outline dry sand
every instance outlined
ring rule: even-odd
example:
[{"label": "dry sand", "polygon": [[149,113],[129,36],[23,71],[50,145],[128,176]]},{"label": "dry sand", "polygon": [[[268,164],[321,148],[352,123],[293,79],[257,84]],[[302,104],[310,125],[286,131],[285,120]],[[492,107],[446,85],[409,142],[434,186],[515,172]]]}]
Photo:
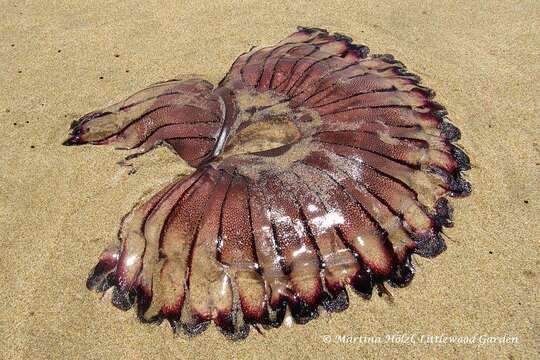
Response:
[{"label": "dry sand", "polygon": [[[539,353],[539,179],[539,34],[540,4],[536,1],[437,1],[433,2],[377,1],[276,2],[264,6],[262,1],[230,2],[130,1],[2,1],[0,20],[0,118],[2,129],[0,140],[0,226],[1,240],[0,357],[5,359],[48,358],[286,358],[432,358],[533,359]],[[84,282],[100,251],[114,238],[120,218],[144,192],[153,190],[177,172],[176,161],[163,150],[138,161],[139,171],[133,176],[115,163],[122,155],[107,148],[61,146],[72,119],[152,83],[183,73],[198,73],[215,82],[220,79],[236,56],[253,45],[273,44],[294,30],[297,24],[322,27],[348,34],[377,53],[392,53],[438,92],[438,100],[447,106],[452,120],[463,132],[462,146],[470,153],[475,168],[467,174],[475,193],[467,199],[454,201],[456,226],[448,231],[448,250],[435,260],[417,259],[417,277],[407,289],[392,290],[396,301],[392,304],[376,296],[368,302],[353,296],[348,312],[324,315],[304,326],[283,327],[259,335],[254,331],[246,341],[229,342],[214,328],[193,339],[173,336],[168,325],[146,326],[135,320],[134,312],[122,312],[85,289]],[[480,336],[515,336],[518,343],[457,345],[418,343],[421,335]],[[336,335],[381,337],[383,344],[340,343]],[[416,335],[416,344],[386,342],[385,336],[395,334]],[[326,344],[322,335],[329,335],[332,343]]]}]

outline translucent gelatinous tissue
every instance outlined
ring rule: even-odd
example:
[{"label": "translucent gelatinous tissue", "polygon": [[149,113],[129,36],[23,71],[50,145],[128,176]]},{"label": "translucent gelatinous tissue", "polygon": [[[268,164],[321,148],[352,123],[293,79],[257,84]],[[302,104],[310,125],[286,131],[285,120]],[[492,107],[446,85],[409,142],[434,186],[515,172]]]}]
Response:
[{"label": "translucent gelatinous tissue", "polygon": [[72,125],[71,135],[64,145],[109,144],[141,154],[165,142],[196,170],[137,204],[122,220],[118,240],[103,252],[88,279],[87,286],[102,293],[113,286],[113,304],[124,310],[136,305],[140,320],[151,322],[167,319],[175,329],[196,335],[212,321],[233,339],[247,336],[250,325],[279,326],[288,310],[298,324],[314,318],[322,307],[330,311],[344,310],[348,303],[347,286],[369,299],[373,286],[387,282],[394,286],[405,286],[413,279],[412,254],[433,258],[446,249],[441,234],[442,226],[451,226],[451,210],[445,196],[461,197],[470,194],[470,186],[460,174],[469,168],[468,156],[452,143],[460,137],[459,130],[446,120],[444,108],[432,100],[434,93],[420,84],[417,76],[406,71],[405,66],[390,55],[368,55],[368,47],[352,44],[350,37],[312,28],[301,28],[274,46],[252,50],[238,57],[217,87],[202,79],[171,80],[155,84],[119,103],[86,115]]}]

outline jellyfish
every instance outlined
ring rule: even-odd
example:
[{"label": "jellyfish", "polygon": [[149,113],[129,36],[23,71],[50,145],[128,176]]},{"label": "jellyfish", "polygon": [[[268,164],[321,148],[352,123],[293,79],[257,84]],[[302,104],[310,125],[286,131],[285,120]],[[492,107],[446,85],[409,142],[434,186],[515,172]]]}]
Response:
[{"label": "jellyfish", "polygon": [[447,198],[468,196],[472,188],[461,174],[470,168],[468,155],[455,144],[461,133],[448,119],[445,108],[433,100],[434,92],[420,84],[420,79],[391,55],[371,55],[367,46],[354,44],[350,37],[322,29],[299,27],[297,31],[273,46],[252,49],[238,57],[217,86],[201,78],[180,78],[156,83],[114,105],[89,113],[73,123],[66,145],[110,145],[131,152],[128,158],[139,156],[159,146],[167,146],[194,169],[190,175],[180,177],[140,202],[122,219],[116,241],[104,251],[87,279],[87,287],[100,292],[111,291],[113,304],[124,311],[133,307],[142,322],[169,321],[173,330],[195,335],[206,329],[211,321],[233,340],[246,337],[251,327],[278,327],[289,314],[300,325],[316,317],[321,310],[340,311],[347,309],[350,290],[369,300],[376,286],[406,287],[415,275],[411,256],[434,257],[445,250],[442,228],[452,226],[452,210]]}]

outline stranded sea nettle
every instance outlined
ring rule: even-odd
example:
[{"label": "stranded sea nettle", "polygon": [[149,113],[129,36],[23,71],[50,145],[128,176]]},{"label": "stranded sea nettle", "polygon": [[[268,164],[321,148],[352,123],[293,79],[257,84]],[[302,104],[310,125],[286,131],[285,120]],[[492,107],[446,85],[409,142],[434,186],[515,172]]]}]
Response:
[{"label": "stranded sea nettle", "polygon": [[468,156],[454,144],[461,132],[447,120],[445,108],[432,100],[434,93],[390,55],[370,55],[367,46],[353,44],[349,37],[314,28],[302,28],[274,46],[251,50],[238,57],[218,86],[198,78],[159,82],[112,106],[88,114],[72,124],[71,135],[64,145],[109,144],[141,155],[159,145],[167,145],[195,169],[192,174],[179,178],[139,203],[122,220],[117,241],[102,253],[86,284],[101,293],[112,287],[112,303],[123,310],[136,306],[139,319],[150,322],[167,319],[175,329],[196,335],[213,322],[233,339],[246,336],[250,326],[279,326],[288,310],[295,322],[304,323],[315,317],[322,308],[332,311],[344,310],[348,304],[347,287],[369,299],[374,286],[387,282],[394,286],[405,286],[413,279],[412,254],[433,258],[446,249],[440,231],[451,224],[451,211],[446,196],[461,197],[470,194],[470,185],[460,174],[469,168]]}]

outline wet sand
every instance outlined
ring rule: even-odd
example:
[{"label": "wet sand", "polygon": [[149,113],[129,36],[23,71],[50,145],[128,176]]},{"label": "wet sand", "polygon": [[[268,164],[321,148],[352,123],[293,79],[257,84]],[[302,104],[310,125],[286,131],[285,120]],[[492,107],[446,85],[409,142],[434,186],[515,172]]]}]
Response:
[{"label": "wet sand", "polygon": [[[2,257],[0,264],[0,350],[2,359],[79,358],[273,358],[401,358],[414,359],[435,358],[529,359],[539,355],[540,314],[538,293],[540,221],[539,90],[540,6],[536,1],[384,2],[376,1],[296,2],[206,2],[150,1],[143,2],[71,1],[4,1],[0,18],[0,123],[3,131],[0,140],[0,225]],[[62,147],[70,122],[85,113],[122,98],[151,83],[187,73],[199,73],[215,83],[219,81],[235,58],[253,45],[271,45],[293,31],[297,25],[316,26],[348,34],[375,53],[392,53],[438,93],[436,99],[447,107],[451,119],[463,132],[461,143],[471,157],[474,169],[466,174],[474,186],[472,197],[454,201],[455,227],[447,230],[448,251],[433,260],[415,258],[418,273],[409,288],[392,290],[394,303],[375,296],[369,302],[352,295],[349,310],[338,314],[325,314],[304,326],[286,326],[259,334],[255,331],[243,342],[229,342],[213,327],[196,338],[175,337],[166,323],[159,326],[142,325],[131,311],[124,313],[85,288],[85,279],[102,249],[114,239],[120,219],[145,192],[154,191],[183,169],[164,148],[135,162],[136,174],[116,164],[123,154],[104,147]],[[451,344],[423,336],[475,337],[474,344]],[[486,344],[483,335],[506,338],[507,343]]]}]

